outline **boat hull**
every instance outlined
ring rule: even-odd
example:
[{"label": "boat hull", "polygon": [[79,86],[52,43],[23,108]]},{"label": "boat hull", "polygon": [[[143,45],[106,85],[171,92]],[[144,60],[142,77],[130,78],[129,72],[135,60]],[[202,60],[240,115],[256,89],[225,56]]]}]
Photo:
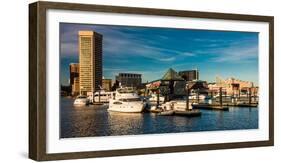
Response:
[{"label": "boat hull", "polygon": [[144,108],[144,104],[142,103],[128,102],[124,102],[121,104],[113,104],[113,102],[110,102],[109,105],[108,111],[116,112],[131,113],[138,113],[143,112]]},{"label": "boat hull", "polygon": [[75,100],[73,104],[75,105],[73,106],[84,106],[89,105],[89,102],[90,101],[86,100],[81,101]]}]

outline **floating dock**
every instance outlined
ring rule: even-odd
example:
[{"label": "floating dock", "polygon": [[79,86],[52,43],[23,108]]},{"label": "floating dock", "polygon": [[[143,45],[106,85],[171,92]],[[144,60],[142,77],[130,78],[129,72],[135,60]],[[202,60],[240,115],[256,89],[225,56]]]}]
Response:
[{"label": "floating dock", "polygon": [[104,102],[95,102],[90,104],[94,105],[102,105],[107,103]]},{"label": "floating dock", "polygon": [[213,105],[209,104],[194,104],[191,106],[195,109],[199,109],[214,110],[227,111],[230,109],[226,106]]},{"label": "floating dock", "polygon": [[158,115],[163,116],[174,116],[172,115],[180,116],[193,117],[197,116],[201,116],[201,111],[197,109],[195,110],[183,111],[171,110],[167,111],[163,111],[159,113],[158,114]]},{"label": "floating dock", "polygon": [[159,113],[163,111],[159,109],[155,109],[157,110],[146,110],[147,112],[154,113]]},{"label": "floating dock", "polygon": [[159,113],[158,114],[158,115],[163,116],[169,116],[174,115],[174,111],[172,110],[168,110],[170,111],[163,111]]},{"label": "floating dock", "polygon": [[253,104],[241,103],[242,104],[237,104],[234,106],[241,107],[257,107],[259,105],[257,104]]},{"label": "floating dock", "polygon": [[174,113],[175,115],[184,116],[191,116],[189,117],[201,116],[201,111],[197,109],[193,109],[195,110],[183,111],[175,111]]}]

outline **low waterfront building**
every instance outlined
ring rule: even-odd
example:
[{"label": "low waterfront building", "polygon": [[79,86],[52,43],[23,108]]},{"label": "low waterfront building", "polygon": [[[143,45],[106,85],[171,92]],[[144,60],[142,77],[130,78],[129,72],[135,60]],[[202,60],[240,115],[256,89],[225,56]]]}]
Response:
[{"label": "low waterfront building", "polygon": [[218,94],[220,88],[222,88],[223,92],[223,94],[233,96],[247,95],[251,91],[252,96],[253,95],[257,95],[258,93],[258,87],[254,86],[254,83],[250,81],[245,81],[233,78],[233,77],[231,78],[223,79],[219,77],[216,77],[216,82],[214,83],[209,83],[208,86],[210,92],[215,95],[216,94]]},{"label": "low waterfront building", "polygon": [[190,90],[190,95],[197,93],[200,94],[208,94],[208,85],[206,81],[199,80],[198,81],[196,76],[190,81],[188,81],[181,76],[174,70],[171,67],[164,75],[162,78],[154,81],[152,81],[146,84],[147,90],[151,93],[153,93],[159,91],[161,95],[165,96],[166,100],[170,101],[168,100],[185,97],[187,92],[186,93],[187,83]]},{"label": "low waterfront building", "polygon": [[116,81],[121,84],[121,86],[131,87],[135,87],[135,88],[140,86],[142,82],[141,74],[129,73],[119,73],[117,77],[116,75]]},{"label": "low waterfront building", "polygon": [[190,90],[190,95],[200,94],[207,95],[208,95],[209,90],[207,81],[197,80],[192,80],[194,81],[189,81],[187,82],[189,90]]},{"label": "low waterfront building", "polygon": [[196,68],[196,70],[191,70],[179,71],[178,75],[179,73],[179,77],[180,75],[184,80],[188,81],[199,80],[199,72]]},{"label": "low waterfront building", "polygon": [[154,81],[152,81],[146,84],[147,89],[151,91],[152,93],[159,90],[160,90],[160,94],[166,97],[167,100],[171,100],[170,99],[184,96],[186,94],[185,91],[186,82],[183,78],[179,76],[177,72],[171,68],[169,68],[162,78]]}]

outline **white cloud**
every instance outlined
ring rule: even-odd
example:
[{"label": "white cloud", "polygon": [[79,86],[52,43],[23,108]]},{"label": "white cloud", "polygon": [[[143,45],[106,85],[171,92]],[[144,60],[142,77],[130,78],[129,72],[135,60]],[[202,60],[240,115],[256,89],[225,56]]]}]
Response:
[{"label": "white cloud", "polygon": [[181,55],[189,57],[196,56],[196,54],[194,53],[188,52],[185,52],[181,53]]},{"label": "white cloud", "polygon": [[61,43],[60,48],[62,49],[60,49],[63,55],[66,56],[77,55],[78,57],[78,52],[77,48],[78,50],[77,46],[78,46],[77,44],[72,42],[67,42],[69,43]]},{"label": "white cloud", "polygon": [[157,60],[161,61],[165,61],[163,62],[170,61],[174,61],[175,59],[175,57],[171,57],[167,58],[160,58]]},{"label": "white cloud", "polygon": [[256,46],[232,46],[223,49],[217,50],[218,55],[216,57],[212,58],[212,61],[217,62],[248,62],[254,59],[257,59],[258,57],[258,47]]}]

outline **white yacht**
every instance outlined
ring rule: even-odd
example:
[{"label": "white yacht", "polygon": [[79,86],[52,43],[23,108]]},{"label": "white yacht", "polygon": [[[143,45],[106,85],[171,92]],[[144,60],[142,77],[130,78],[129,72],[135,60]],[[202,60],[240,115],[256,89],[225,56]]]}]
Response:
[{"label": "white yacht", "polygon": [[[178,111],[186,111],[187,107],[186,109],[186,101],[184,100],[173,100],[169,102],[166,102],[160,105],[160,108],[162,108],[162,110],[167,111],[171,110]],[[193,104],[189,103],[189,110],[192,110],[192,105]]]},{"label": "white yacht", "polygon": [[109,102],[109,106],[108,111],[124,112],[129,113],[138,113],[143,111],[144,107],[144,103],[137,94],[132,87],[126,87],[122,88],[118,88],[110,99]]},{"label": "white yacht", "polygon": [[197,95],[191,95],[190,94],[189,99],[193,100],[197,100],[195,99],[199,98],[199,100],[204,100],[208,97],[205,95],[200,94],[198,98]]},{"label": "white yacht", "polygon": [[89,93],[87,94],[88,96],[89,101],[90,99],[90,103],[98,102],[102,103],[106,103],[110,101],[109,100],[111,97],[113,92],[109,92],[104,90],[103,88],[102,90],[98,91],[93,94],[94,93]]},{"label": "white yacht", "polygon": [[88,96],[80,95],[78,96],[77,96],[74,102],[74,105],[77,106],[82,106],[89,105],[89,101],[90,102],[88,98],[86,97]]},{"label": "white yacht", "polygon": [[[149,102],[153,104],[156,104],[157,102],[157,94],[151,94],[151,97],[149,98]],[[159,95],[159,103],[162,104],[164,103],[165,98],[163,96]]]},{"label": "white yacht", "polygon": [[[170,102],[172,106],[173,110],[178,111],[186,111],[187,107],[186,109],[186,101],[184,100],[174,100]],[[192,103],[189,103],[189,110],[192,110]]]}]

